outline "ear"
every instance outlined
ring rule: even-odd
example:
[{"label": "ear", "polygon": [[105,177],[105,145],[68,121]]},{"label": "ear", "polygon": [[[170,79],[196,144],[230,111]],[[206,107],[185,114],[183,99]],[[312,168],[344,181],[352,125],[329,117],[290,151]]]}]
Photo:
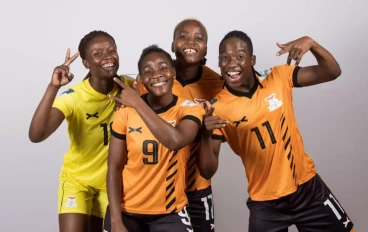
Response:
[{"label": "ear", "polygon": [[253,67],[256,63],[256,56],[254,55],[253,54],[251,60],[251,64]]},{"label": "ear", "polygon": [[173,76],[175,80],[176,78],[176,70],[174,66],[173,68]]},{"label": "ear", "polygon": [[85,60],[82,61],[82,62],[85,68],[88,69],[89,69],[89,65],[87,61]]},{"label": "ear", "polygon": [[207,46],[206,44],[204,57],[206,57],[207,53]]},{"label": "ear", "polygon": [[172,52],[175,53],[174,48],[174,42],[172,42],[171,49]]}]

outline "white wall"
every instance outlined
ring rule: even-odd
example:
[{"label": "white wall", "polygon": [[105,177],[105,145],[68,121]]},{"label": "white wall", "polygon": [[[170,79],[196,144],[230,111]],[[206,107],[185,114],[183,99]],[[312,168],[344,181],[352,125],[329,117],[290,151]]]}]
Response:
[{"label": "white wall", "polygon": [[[136,73],[138,58],[143,48],[151,44],[158,44],[169,51],[174,27],[183,18],[196,17],[203,21],[209,33],[208,65],[217,70],[218,45],[224,34],[233,29],[243,30],[252,38],[257,59],[256,69],[261,69],[286,62],[286,56],[279,58],[274,54],[278,51],[276,42],[286,42],[305,35],[310,36],[330,51],[340,63],[344,74],[337,80],[323,85],[295,90],[294,95],[295,110],[308,154],[314,158],[318,171],[336,195],[356,225],[357,231],[368,229],[367,216],[368,197],[367,172],[367,146],[368,116],[366,91],[368,83],[365,73],[367,65],[368,18],[366,13],[368,5],[364,0],[347,1],[337,0],[270,1],[202,0],[173,1],[169,0],[147,1],[119,1],[73,0],[54,1],[38,0],[30,1],[23,0],[2,2],[0,18],[1,30],[1,64],[1,115],[0,196],[0,231],[56,231],[58,227],[57,220],[57,196],[58,176],[62,161],[62,155],[69,148],[65,124],[46,141],[40,144],[32,144],[28,139],[28,127],[34,111],[39,102],[50,79],[54,67],[62,63],[67,47],[75,52],[82,37],[92,30],[101,29],[113,35],[117,41],[120,58],[120,73]],[[220,168],[213,181],[216,209],[216,224],[217,232],[227,231],[238,232],[247,230],[249,212],[246,206],[246,180],[240,159],[234,155],[226,144],[222,150]],[[79,59],[71,65],[75,75],[74,84],[81,80],[87,72]],[[309,53],[300,65],[309,65],[315,62]]]}]

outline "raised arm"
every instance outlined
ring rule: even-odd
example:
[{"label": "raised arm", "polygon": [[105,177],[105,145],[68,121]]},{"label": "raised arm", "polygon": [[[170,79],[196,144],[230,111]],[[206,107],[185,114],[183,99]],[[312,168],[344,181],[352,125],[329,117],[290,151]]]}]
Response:
[{"label": "raised arm", "polygon": [[[194,116],[189,115],[184,117],[182,121],[180,121],[176,127],[174,127],[158,116],[143,100],[135,90],[126,85],[116,78],[114,79],[123,89],[119,97],[109,96],[114,100],[119,102],[123,105],[128,106],[134,108],[143,120],[157,140],[170,150],[175,151],[180,149],[187,145],[194,140],[198,132],[200,124],[202,119]],[[199,106],[191,106],[193,107],[202,108]],[[203,115],[199,117],[203,117]]]},{"label": "raised arm", "polygon": [[125,138],[122,138],[121,135],[115,134],[112,130],[112,135],[110,139],[109,151],[108,156],[108,162],[107,185],[107,189],[109,205],[111,219],[111,223],[112,231],[127,231],[123,223],[121,215],[121,195],[123,183],[122,182],[122,174],[123,168],[126,163],[127,151],[126,141]]},{"label": "raised arm", "polygon": [[205,105],[206,111],[203,121],[203,125],[201,131],[201,141],[200,148],[197,152],[197,165],[200,172],[201,176],[207,179],[211,179],[216,172],[218,168],[218,162],[219,155],[222,139],[216,139],[216,135],[213,135],[213,130],[222,128],[226,126],[227,121],[221,119],[217,116],[213,116],[214,108],[207,100]]},{"label": "raised arm", "polygon": [[341,71],[340,67],[338,63],[329,51],[328,51],[312,39],[306,36],[285,44],[277,43],[277,46],[282,49],[277,53],[278,56],[288,52],[289,54],[286,62],[290,65],[291,61],[296,60],[295,65],[299,64],[304,54],[309,51],[313,54],[317,61],[317,65],[303,67],[299,71],[294,84],[295,87],[302,87],[314,85],[334,80],[341,75]]},{"label": "raised arm", "polygon": [[65,85],[69,83],[73,78],[73,74],[69,72],[69,67],[72,62],[78,57],[79,53],[77,53],[72,57],[70,57],[70,50],[68,49],[64,64],[55,68],[53,73],[51,82],[48,86],[44,95],[35,112],[30,125],[29,132],[29,137],[30,141],[37,143],[42,141],[49,137],[61,124],[65,117],[63,113],[58,109],[52,107],[54,101],[58,91],[60,87]]}]

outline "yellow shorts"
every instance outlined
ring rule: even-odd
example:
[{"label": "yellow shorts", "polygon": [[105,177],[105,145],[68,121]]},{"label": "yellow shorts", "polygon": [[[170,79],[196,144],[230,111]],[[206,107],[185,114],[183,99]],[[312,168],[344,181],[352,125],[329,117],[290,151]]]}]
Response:
[{"label": "yellow shorts", "polygon": [[105,217],[106,207],[108,206],[108,202],[107,193],[106,189],[97,189],[90,186],[85,185],[79,181],[71,177],[66,174],[61,174],[59,187],[58,192],[58,214],[69,213],[78,213],[97,216],[98,217],[103,218]]}]

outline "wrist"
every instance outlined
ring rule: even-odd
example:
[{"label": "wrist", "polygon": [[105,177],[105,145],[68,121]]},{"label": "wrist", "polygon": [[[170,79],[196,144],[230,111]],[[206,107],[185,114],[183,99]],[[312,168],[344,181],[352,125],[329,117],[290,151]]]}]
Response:
[{"label": "wrist", "polygon": [[143,103],[144,103],[141,97],[139,96],[140,97],[135,97],[137,98],[133,101],[132,108],[136,109],[136,110],[140,108],[142,104]]},{"label": "wrist", "polygon": [[60,88],[60,86],[56,86],[51,83],[49,83],[48,88],[49,89],[54,91],[58,91]]}]

